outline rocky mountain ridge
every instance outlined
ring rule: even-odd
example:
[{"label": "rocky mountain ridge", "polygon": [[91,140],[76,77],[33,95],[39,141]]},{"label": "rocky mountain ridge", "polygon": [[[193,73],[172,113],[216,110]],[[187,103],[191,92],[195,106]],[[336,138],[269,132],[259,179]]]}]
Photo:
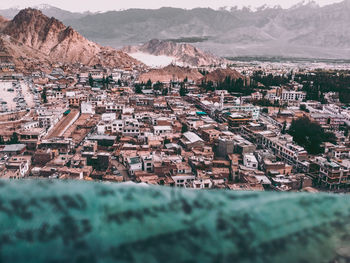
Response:
[{"label": "rocky mountain ridge", "polygon": [[197,81],[203,77],[203,76],[197,69],[193,69],[188,67],[181,67],[174,65],[169,65],[169,66],[159,69],[152,69],[149,71],[140,75],[139,80],[140,82],[144,82],[145,84],[150,79],[153,83],[158,81],[163,82],[179,81],[183,81],[186,77],[189,80]]},{"label": "rocky mountain ridge", "polygon": [[[33,52],[27,52],[23,49],[32,49],[38,51],[37,60],[42,55],[43,61],[48,59],[53,62],[59,62],[68,64],[79,63],[90,66],[98,64],[108,67],[133,67],[143,64],[125,53],[108,47],[104,47],[86,39],[71,27],[65,25],[57,19],[48,17],[38,10],[29,8],[20,11],[11,21],[0,23],[4,25],[1,30],[2,35],[11,38],[11,41],[3,41],[3,50],[7,50],[9,57],[14,57],[14,62],[19,63],[15,58],[17,53],[27,54],[28,56]],[[18,50],[14,53],[9,52],[14,49],[14,44]]]},{"label": "rocky mountain ridge", "polygon": [[190,10],[175,8],[161,8],[156,10],[134,9],[85,15],[79,17],[73,14],[64,17],[65,24],[70,25],[84,36],[98,43],[119,48],[128,45],[139,45],[153,39],[174,39],[185,43],[189,41],[196,47],[220,56],[228,57],[241,56],[273,56],[319,58],[333,58],[350,59],[350,33],[349,29],[350,17],[350,0],[345,1],[323,6],[319,6],[313,2],[306,2],[287,9],[279,7],[266,7],[253,10],[246,8],[240,9],[234,8],[230,9],[216,10],[205,8],[197,8]]}]

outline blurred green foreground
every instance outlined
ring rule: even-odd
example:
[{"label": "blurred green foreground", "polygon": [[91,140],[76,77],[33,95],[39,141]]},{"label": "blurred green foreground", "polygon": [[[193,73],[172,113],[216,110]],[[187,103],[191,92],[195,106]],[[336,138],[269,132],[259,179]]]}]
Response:
[{"label": "blurred green foreground", "polygon": [[0,181],[0,262],[23,262],[27,263],[56,262],[188,262],[350,262],[350,201],[348,196],[342,195],[308,194],[298,193],[293,194],[221,191],[208,191],[182,190],[170,188],[140,186],[124,184],[111,184],[71,181]]}]

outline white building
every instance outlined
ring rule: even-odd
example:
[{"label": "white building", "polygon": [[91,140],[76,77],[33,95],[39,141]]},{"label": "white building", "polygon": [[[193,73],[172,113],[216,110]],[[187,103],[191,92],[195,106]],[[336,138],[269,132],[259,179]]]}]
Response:
[{"label": "white building", "polygon": [[127,165],[128,171],[130,175],[134,175],[136,171],[142,171],[143,169],[142,165],[142,161],[140,157],[130,157],[132,158],[127,158]]},{"label": "white building", "polygon": [[245,104],[247,105],[236,105],[228,107],[228,109],[232,112],[242,112],[246,113],[251,114],[253,120],[258,120],[260,116],[260,107],[249,104]]},{"label": "white building", "polygon": [[282,100],[287,101],[302,101],[306,99],[306,92],[298,91],[283,91],[281,96]]},{"label": "white building", "polygon": [[259,168],[258,167],[258,162],[255,156],[253,155],[255,154],[250,153],[249,154],[245,154],[244,157],[243,162],[245,167],[255,169]]},{"label": "white building", "polygon": [[193,183],[195,179],[195,177],[194,175],[184,174],[177,174],[179,175],[172,176],[173,181],[174,180],[176,188],[177,187],[183,187],[185,188],[190,187],[192,186],[193,188]]},{"label": "white building", "polygon": [[213,184],[212,180],[210,179],[197,179],[199,180],[194,180],[192,184],[194,189],[208,189],[212,188]]},{"label": "white building", "polygon": [[81,113],[84,114],[95,114],[95,111],[91,102],[87,102],[83,101],[82,103],[81,101]]},{"label": "white building", "polygon": [[170,126],[153,126],[154,134],[155,135],[162,135],[172,133],[172,127]]}]

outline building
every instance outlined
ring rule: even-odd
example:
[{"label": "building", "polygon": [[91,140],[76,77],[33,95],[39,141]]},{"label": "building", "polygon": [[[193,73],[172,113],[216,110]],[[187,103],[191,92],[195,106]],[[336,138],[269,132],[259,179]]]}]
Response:
[{"label": "building", "polygon": [[258,162],[255,156],[253,155],[255,154],[249,153],[250,154],[245,154],[243,158],[244,167],[245,165],[248,168],[257,169],[258,167]]},{"label": "building", "polygon": [[26,148],[26,145],[24,144],[13,144],[11,145],[6,145],[0,152],[1,154],[9,156],[20,155],[21,155],[25,152]]},{"label": "building", "polygon": [[196,134],[192,132],[187,132],[185,133],[184,133],[180,141],[181,145],[183,146],[187,149],[189,149],[197,147],[203,147],[204,145],[204,141]]},{"label": "building", "polygon": [[333,160],[328,160],[324,158],[320,157],[316,157],[316,162],[319,166],[320,167],[319,172],[319,176],[318,181],[320,185],[325,187],[331,190],[334,190],[343,188],[347,188],[350,186],[350,182],[349,178],[350,174],[349,167],[344,166],[340,163]]},{"label": "building", "polygon": [[302,101],[306,99],[306,92],[298,91],[282,91],[281,98],[284,101]]}]

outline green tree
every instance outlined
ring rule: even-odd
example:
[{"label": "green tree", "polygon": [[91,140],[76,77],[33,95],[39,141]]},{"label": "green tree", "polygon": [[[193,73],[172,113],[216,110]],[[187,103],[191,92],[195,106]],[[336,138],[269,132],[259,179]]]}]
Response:
[{"label": "green tree", "polygon": [[327,142],[336,143],[336,137],[333,133],[329,133],[325,132],[323,128],[317,123],[311,121],[308,117],[303,117],[293,121],[288,132],[289,134],[293,136],[294,141],[298,144],[302,146],[311,154],[319,154],[323,152],[322,143]]},{"label": "green tree", "polygon": [[93,79],[91,74],[89,74],[89,84],[92,88],[94,85],[94,79]]},{"label": "green tree", "polygon": [[163,96],[167,96],[168,94],[168,89],[166,88],[162,90],[162,94]]},{"label": "green tree", "polygon": [[48,88],[44,87],[42,92],[41,97],[44,103],[47,103],[47,89]]},{"label": "green tree", "polygon": [[268,108],[263,108],[262,111],[262,113],[268,114],[269,110],[268,112]]},{"label": "green tree", "polygon": [[305,112],[309,112],[309,110],[307,109],[305,104],[301,104],[299,108],[300,110]]},{"label": "green tree", "polygon": [[181,97],[182,96],[186,96],[186,95],[188,92],[188,90],[186,89],[184,84],[182,82],[181,85],[179,92]]},{"label": "green tree", "polygon": [[106,89],[106,80],[105,76],[103,76],[102,81],[103,90],[104,89]]},{"label": "green tree", "polygon": [[152,81],[149,79],[146,84],[147,87],[152,87]]},{"label": "green tree", "polygon": [[286,134],[287,123],[288,122],[284,121],[283,126],[281,132],[282,134]]},{"label": "green tree", "polygon": [[153,85],[153,89],[155,90],[159,90],[163,89],[164,85],[164,84],[158,81]]},{"label": "green tree", "polygon": [[17,144],[19,142],[18,135],[16,132],[14,132],[11,137],[8,143],[11,144]]},{"label": "green tree", "polygon": [[135,93],[140,94],[142,93],[142,88],[140,84],[136,84],[138,85],[135,85]]}]

